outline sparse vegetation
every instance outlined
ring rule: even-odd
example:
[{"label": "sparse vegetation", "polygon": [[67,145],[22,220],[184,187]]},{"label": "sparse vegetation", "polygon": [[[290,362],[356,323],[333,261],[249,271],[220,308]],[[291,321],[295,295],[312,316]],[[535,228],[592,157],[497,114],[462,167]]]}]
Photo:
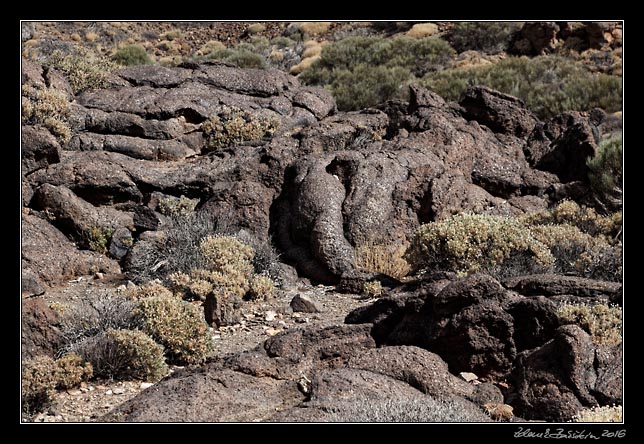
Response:
[{"label": "sparse vegetation", "polygon": [[62,93],[52,89],[41,87],[37,85],[23,85],[22,90],[21,105],[22,103],[21,118],[23,124],[41,124],[51,132],[63,146],[71,139],[71,130],[69,126],[68,119],[70,115],[70,106],[68,101]]},{"label": "sparse vegetation", "polygon": [[590,184],[600,200],[609,210],[614,211],[621,209],[622,205],[623,175],[623,151],[622,138],[621,133],[605,139],[600,143],[596,156],[588,160],[589,174]]},{"label": "sparse vegetation", "polygon": [[261,275],[255,275],[250,279],[249,286],[248,297],[252,300],[269,300],[274,296],[275,292],[275,285],[273,281],[270,277]]},{"label": "sparse vegetation", "polygon": [[119,64],[125,66],[148,65],[153,63],[153,61],[144,48],[139,45],[128,45],[116,51],[113,57],[114,61]]},{"label": "sparse vegetation", "polygon": [[90,228],[90,230],[86,235],[88,248],[92,251],[103,254],[107,254],[110,241],[113,234],[114,230],[110,228],[103,228],[95,226]]},{"label": "sparse vegetation", "polygon": [[560,320],[563,324],[574,324],[578,325],[590,334],[594,343],[599,346],[603,345],[610,346],[619,344],[622,340],[622,311],[621,307],[602,304],[589,305],[585,304],[574,304],[564,303],[558,309],[558,313]]},{"label": "sparse vegetation", "polygon": [[157,381],[168,373],[168,367],[164,359],[162,346],[158,344],[149,336],[142,331],[134,330],[126,330],[108,329],[100,334],[90,338],[78,344],[76,350],[83,358],[91,363],[94,369],[94,375],[119,380],[132,380]]},{"label": "sparse vegetation", "polygon": [[444,220],[423,225],[418,228],[405,257],[414,270],[427,269],[454,271],[461,273],[467,273],[477,271],[486,271],[498,275],[544,270],[552,266],[554,259],[548,248],[532,236],[529,229],[514,218],[484,215],[460,214]]},{"label": "sparse vegetation", "polygon": [[276,128],[275,122],[267,120],[256,120],[249,112],[233,107],[225,107],[221,113],[212,116],[202,124],[202,130],[206,139],[206,143],[209,150],[216,150],[245,142],[254,142],[259,141],[265,137],[272,135]]},{"label": "sparse vegetation", "polygon": [[450,30],[447,36],[448,41],[459,53],[470,50],[482,51],[489,54],[496,54],[500,52],[505,51],[509,48],[514,36],[520,29],[522,25],[520,22],[457,22]]},{"label": "sparse vegetation", "polygon": [[241,68],[266,69],[266,63],[264,58],[256,53],[244,48],[237,49],[221,49],[210,52],[208,56],[209,59],[214,59],[219,60],[233,64]]},{"label": "sparse vegetation", "polygon": [[367,297],[378,297],[382,295],[383,291],[382,284],[378,280],[370,282],[366,282],[363,287],[363,295]]},{"label": "sparse vegetation", "polygon": [[156,341],[164,346],[166,356],[169,363],[182,365],[191,364],[197,364],[203,362],[212,350],[212,340],[202,312],[198,307],[174,297],[159,296],[141,299],[138,303],[137,312],[143,317],[143,329]]},{"label": "sparse vegetation", "polygon": [[612,113],[621,109],[622,97],[621,77],[590,72],[581,64],[564,57],[553,55],[532,58],[524,57],[509,57],[491,65],[449,69],[429,73],[423,77],[420,83],[449,100],[459,100],[464,91],[471,85],[484,85],[515,96],[523,100],[529,108],[542,119],[547,119],[561,112],[571,110],[583,111],[598,107]]},{"label": "sparse vegetation", "polygon": [[187,217],[194,213],[196,207],[199,202],[199,199],[191,199],[182,195],[178,198],[170,196],[159,199],[158,210],[161,214],[175,218],[180,217]]},{"label": "sparse vegetation", "polygon": [[405,257],[406,246],[402,244],[398,245],[381,245],[370,242],[356,246],[356,252],[355,265],[357,269],[368,272],[381,273],[400,280],[408,275],[411,268]]},{"label": "sparse vegetation", "polygon": [[582,409],[577,415],[575,415],[572,422],[595,422],[599,423],[614,422],[623,422],[622,410],[622,406],[612,405],[614,406],[600,406]]},{"label": "sparse vegetation", "polygon": [[76,54],[65,54],[60,51],[56,51],[49,56],[44,64],[57,69],[66,75],[75,95],[87,90],[105,88],[108,84],[107,75],[110,71],[122,67],[115,62],[92,52],[79,47]]},{"label": "sparse vegetation", "polygon": [[362,37],[358,36],[344,39],[324,46],[319,60],[301,73],[300,78],[304,83],[324,86],[328,87],[335,97],[340,110],[354,110],[372,106],[391,99],[405,99],[408,92],[406,87],[414,78],[443,67],[454,54],[453,49],[443,40],[433,37],[418,39],[407,37],[392,39],[377,37]]}]

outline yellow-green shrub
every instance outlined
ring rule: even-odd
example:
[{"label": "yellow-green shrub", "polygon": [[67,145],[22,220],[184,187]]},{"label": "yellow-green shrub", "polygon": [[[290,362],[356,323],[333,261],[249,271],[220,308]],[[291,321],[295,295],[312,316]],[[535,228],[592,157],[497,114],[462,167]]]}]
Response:
[{"label": "yellow-green shrub", "polygon": [[178,364],[197,364],[203,362],[212,350],[212,341],[208,327],[204,320],[202,311],[197,307],[187,302],[174,297],[159,296],[141,299],[138,303],[138,309],[144,320],[144,330],[156,341],[164,346],[168,362]]},{"label": "yellow-green shrub", "polygon": [[226,107],[217,115],[213,115],[202,124],[201,128],[206,139],[206,144],[208,149],[215,150],[239,143],[251,141],[258,141],[267,136],[272,135],[276,128],[276,124],[269,120],[259,120],[254,117],[248,112],[235,107]]},{"label": "yellow-green shrub", "polygon": [[360,244],[356,247],[355,262],[355,267],[362,271],[380,273],[393,277],[399,280],[407,276],[411,268],[408,262],[404,257],[406,249],[405,245],[384,245],[369,242]]},{"label": "yellow-green shrub", "polygon": [[22,105],[21,116],[22,123],[29,124],[41,124],[53,134],[62,145],[66,144],[71,139],[71,131],[68,123],[68,119],[70,115],[70,108],[69,103],[63,94],[55,90],[41,87],[37,85],[23,85],[21,101]]},{"label": "yellow-green shrub", "polygon": [[591,335],[594,343],[598,345],[614,345],[619,344],[622,340],[622,309],[618,306],[611,306],[603,304],[597,304],[593,305],[564,303],[557,310],[560,320],[562,324],[574,324],[578,325]]},{"label": "yellow-green shrub", "polygon": [[127,295],[131,298],[137,300],[150,297],[172,297],[173,293],[167,288],[158,281],[152,281],[147,283],[128,291]]},{"label": "yellow-green shrub", "polygon": [[116,51],[113,57],[114,61],[119,64],[125,66],[148,65],[153,63],[153,61],[144,48],[139,45],[128,45]]},{"label": "yellow-green shrub", "polygon": [[619,210],[622,206],[623,154],[622,137],[621,133],[615,136],[607,138],[600,143],[597,154],[587,162],[589,170],[588,176],[592,187],[595,192],[608,208],[612,210]]},{"label": "yellow-green shrub", "polygon": [[503,270],[511,264],[522,263],[530,270],[546,269],[552,266],[554,259],[546,245],[534,239],[529,229],[514,218],[484,215],[460,214],[444,220],[428,223],[418,228],[404,257],[415,270],[432,269],[454,271],[462,273],[497,270],[502,274],[511,270]]},{"label": "yellow-green shrub", "polygon": [[273,297],[275,292],[275,285],[273,281],[270,277],[261,275],[255,275],[250,279],[249,286],[248,297],[252,300],[267,300]]},{"label": "yellow-green shrub", "polygon": [[178,217],[187,216],[193,213],[200,199],[191,199],[182,195],[178,198],[174,197],[167,197],[159,199],[158,210],[161,214],[172,217]]},{"label": "yellow-green shrub", "polygon": [[368,297],[377,297],[381,295],[383,291],[382,285],[378,280],[370,282],[366,282],[363,287],[363,294]]},{"label": "yellow-green shrub", "polygon": [[76,47],[77,54],[65,54],[60,51],[55,51],[46,59],[44,64],[57,69],[66,75],[75,94],[91,89],[97,89],[104,88],[108,86],[107,76],[110,71],[121,67],[119,64],[88,50]]}]

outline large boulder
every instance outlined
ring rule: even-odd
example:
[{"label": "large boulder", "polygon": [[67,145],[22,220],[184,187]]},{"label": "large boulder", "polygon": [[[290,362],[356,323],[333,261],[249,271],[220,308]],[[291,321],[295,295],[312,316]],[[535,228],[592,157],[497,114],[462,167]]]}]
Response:
[{"label": "large boulder", "polygon": [[58,313],[51,308],[43,298],[33,297],[34,298],[23,299],[21,306],[21,345],[22,359],[27,359],[41,355],[46,355],[54,357],[59,347],[63,345],[62,334],[60,328],[60,317]]},{"label": "large boulder", "polygon": [[543,420],[551,422],[563,422],[571,420],[582,408],[621,402],[621,368],[615,365],[620,358],[618,353],[605,353],[603,358],[598,358],[598,353],[589,335],[576,325],[568,325],[558,328],[554,338],[538,348],[519,353],[511,380],[516,390],[509,397],[509,402],[519,415],[528,419]]},{"label": "large boulder", "polygon": [[45,128],[41,126],[22,126],[22,160],[21,165],[23,174],[28,174],[54,163],[58,163],[60,160],[59,152],[61,148],[54,136]]}]

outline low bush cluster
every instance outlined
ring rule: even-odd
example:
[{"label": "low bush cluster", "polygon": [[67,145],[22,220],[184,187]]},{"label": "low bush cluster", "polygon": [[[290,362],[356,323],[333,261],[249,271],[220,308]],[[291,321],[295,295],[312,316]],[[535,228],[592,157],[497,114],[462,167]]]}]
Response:
[{"label": "low bush cluster", "polygon": [[22,361],[21,385],[22,403],[22,411],[28,414],[41,411],[50,404],[56,388],[63,389],[68,389],[76,386],[92,377],[93,373],[93,366],[76,354],[70,353],[56,360],[50,356],[41,355]]},{"label": "low bush cluster", "polygon": [[519,22],[457,22],[449,31],[446,38],[453,48],[460,53],[469,50],[481,51],[490,54],[496,54],[508,50],[515,35],[521,28],[522,24]]},{"label": "low bush cluster", "polygon": [[86,90],[105,88],[109,83],[107,79],[110,72],[121,67],[118,63],[85,49],[78,47],[75,54],[66,54],[60,51],[55,51],[45,60],[44,65],[55,68],[65,74],[68,79],[74,94],[78,94]]},{"label": "low bush cluster", "polygon": [[622,281],[622,260],[621,241],[618,235],[621,231],[621,213],[604,216],[597,214],[593,209],[582,207],[572,201],[564,201],[551,209],[519,218],[484,215],[461,214],[442,220],[423,225],[418,228],[404,257],[415,271],[425,269],[451,271],[462,273],[484,271],[502,278],[522,274],[549,272],[568,274],[613,281]]},{"label": "low bush cluster", "polygon": [[163,345],[168,362],[181,365],[202,363],[212,350],[212,339],[209,332],[208,326],[205,322],[202,310],[188,302],[182,300],[176,297],[160,296],[144,298],[138,301],[136,312],[143,318],[143,330],[157,342]]},{"label": "low bush cluster", "polygon": [[379,273],[387,275],[400,280],[409,274],[411,268],[405,257],[406,246],[402,244],[398,245],[387,245],[377,244],[373,242],[367,242],[357,245],[355,256],[355,267],[361,271]]},{"label": "low bush cluster", "polygon": [[63,94],[55,90],[41,87],[37,85],[23,85],[22,90],[21,103],[22,107],[21,114],[21,120],[23,124],[42,125],[50,131],[63,146],[71,139],[71,130],[69,126],[68,120],[70,113],[70,107],[69,103]]},{"label": "low bush cluster", "polygon": [[199,199],[191,199],[182,195],[178,198],[173,196],[164,197],[159,200],[157,208],[160,213],[167,216],[176,218],[181,217],[188,217],[194,213],[196,207],[199,202]]},{"label": "low bush cluster", "polygon": [[378,297],[382,295],[383,291],[382,284],[378,280],[370,282],[366,282],[363,286],[363,290],[362,292],[364,296],[369,297]]},{"label": "low bush cluster", "polygon": [[107,254],[109,246],[114,230],[110,228],[102,228],[97,226],[93,226],[85,235],[88,248],[92,251],[97,252],[103,254]]},{"label": "low bush cluster", "polygon": [[226,107],[218,114],[212,116],[203,123],[201,127],[209,150],[216,150],[245,142],[255,142],[273,134],[276,128],[276,124],[269,120],[259,120],[254,118],[251,113],[234,107]]},{"label": "low bush cluster", "polygon": [[429,73],[420,80],[421,84],[438,93],[446,99],[458,101],[465,90],[471,85],[483,85],[520,98],[540,119],[546,119],[564,111],[574,110],[583,111],[598,107],[608,112],[614,112],[621,109],[622,99],[622,77],[591,72],[582,64],[561,56],[548,55],[533,58],[523,57],[507,57],[497,63],[481,66],[448,69]]},{"label": "low bush cluster", "polygon": [[576,304],[564,303],[558,307],[558,315],[562,324],[574,324],[578,325],[586,331],[592,338],[594,343],[599,346],[603,345],[610,346],[616,345],[622,342],[622,309],[618,306],[612,306],[601,304],[590,305],[586,304]]},{"label": "low bush cluster", "polygon": [[326,86],[334,94],[339,110],[355,110],[376,105],[390,99],[406,99],[408,92],[407,85],[415,78],[444,66],[455,53],[448,43],[436,37],[417,39],[410,37],[391,38],[355,36],[327,44],[323,48],[319,59],[301,73],[300,78],[305,84]]}]

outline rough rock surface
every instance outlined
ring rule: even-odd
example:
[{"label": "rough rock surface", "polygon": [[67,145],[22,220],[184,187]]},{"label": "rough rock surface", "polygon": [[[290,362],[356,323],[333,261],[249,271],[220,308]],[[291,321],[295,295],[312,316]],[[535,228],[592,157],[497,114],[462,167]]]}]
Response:
[{"label": "rough rock surface", "polygon": [[23,300],[21,308],[21,345],[22,359],[26,359],[41,355],[47,355],[53,357],[58,348],[62,343],[61,333],[59,329],[59,315],[41,298],[36,297]]},{"label": "rough rock surface", "polygon": [[[66,188],[97,209],[125,205],[139,222],[144,208],[154,192],[199,199],[198,211],[251,232],[260,239],[274,238],[284,260],[296,266],[300,274],[324,283],[338,283],[341,277],[354,271],[355,247],[371,240],[389,244],[407,240],[419,225],[461,211],[513,215],[545,208],[550,202],[549,193],[564,181],[585,180],[585,157],[595,148],[593,136],[594,116],[568,113],[542,125],[517,99],[486,88],[470,88],[460,105],[449,103],[428,90],[413,86],[409,106],[339,113],[331,96],[324,89],[301,86],[296,78],[275,70],[238,69],[224,64],[185,64],[180,67],[142,66],[116,71],[110,88],[83,92],[73,101],[70,120],[74,135],[57,159],[35,162],[35,153],[23,162],[30,188],[46,185]],[[212,116],[223,116],[231,109],[239,109],[257,122],[271,122],[273,133],[262,138],[235,142],[212,151],[207,147],[201,124]],[[37,65],[25,64],[23,78],[38,80],[43,76]],[[133,234],[135,245],[140,231],[157,229],[153,216],[146,214],[143,227]]]},{"label": "rough rock surface", "polygon": [[[598,363],[597,351],[591,340],[590,336],[577,326],[567,325],[559,328],[554,338],[539,348],[522,352],[518,355],[516,367],[512,374],[516,389],[509,402],[516,410],[519,415],[529,419],[538,419],[557,422],[568,421],[583,407],[597,406],[599,400],[604,402],[609,399],[621,403],[621,393],[614,389],[621,386],[621,370],[615,367],[617,360],[615,355]],[[608,384],[598,378],[598,373],[605,378],[609,372],[612,381]],[[610,384],[613,389],[607,389]]]}]

